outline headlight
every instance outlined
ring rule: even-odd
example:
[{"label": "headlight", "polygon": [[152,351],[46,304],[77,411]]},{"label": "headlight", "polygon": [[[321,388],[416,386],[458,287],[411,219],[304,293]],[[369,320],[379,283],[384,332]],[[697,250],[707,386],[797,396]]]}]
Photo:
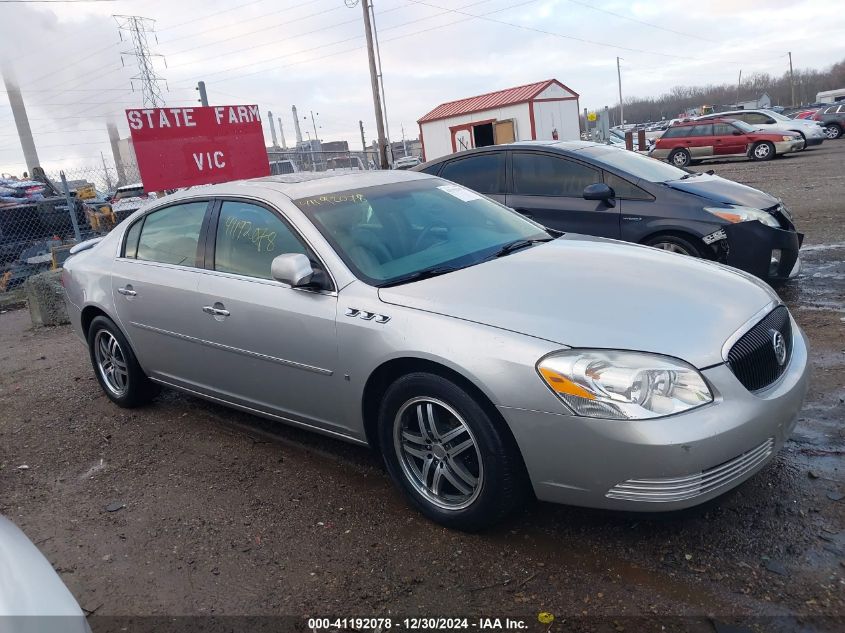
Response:
[{"label": "headlight", "polygon": [[654,418],[683,412],[714,401],[713,396],[700,373],[693,367],[679,360],[647,353],[603,350],[584,350],[574,349],[546,356],[537,365],[538,372],[550,389],[577,415],[621,420]]},{"label": "headlight", "polygon": [[780,228],[777,219],[767,212],[759,209],[741,206],[732,206],[727,208],[715,207],[705,207],[704,210],[721,218],[731,223],[736,223],[757,220],[766,225],[775,228]]},{"label": "headlight", "polygon": [[791,141],[796,140],[799,138],[797,136],[785,135],[783,135],[782,138],[783,141]]}]

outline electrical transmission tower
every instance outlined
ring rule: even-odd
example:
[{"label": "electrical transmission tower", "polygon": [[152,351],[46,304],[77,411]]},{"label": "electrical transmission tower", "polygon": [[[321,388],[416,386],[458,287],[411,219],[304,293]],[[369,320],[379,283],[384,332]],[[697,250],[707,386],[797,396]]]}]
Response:
[{"label": "electrical transmission tower", "polygon": [[158,57],[164,59],[162,55],[151,53],[147,38],[147,34],[152,34],[158,44],[154,29],[156,20],[139,16],[113,15],[117,23],[121,41],[124,41],[124,33],[126,33],[133,46],[133,51],[121,51],[121,62],[124,63],[124,56],[131,56],[135,58],[138,74],[132,77],[130,82],[134,93],[136,81],[140,83],[143,105],[147,107],[156,108],[164,105],[164,99],[160,85],[161,81],[167,83],[156,71],[153,64],[153,58]]}]

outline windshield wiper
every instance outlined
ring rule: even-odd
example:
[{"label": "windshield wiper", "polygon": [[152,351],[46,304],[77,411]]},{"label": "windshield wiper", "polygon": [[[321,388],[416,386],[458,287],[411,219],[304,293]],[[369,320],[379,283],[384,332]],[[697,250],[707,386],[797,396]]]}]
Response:
[{"label": "windshield wiper", "polygon": [[537,239],[519,239],[505,244],[497,251],[492,256],[497,258],[504,256],[537,243],[552,241],[552,238],[541,238]]},{"label": "windshield wiper", "polygon": [[461,267],[436,267],[425,269],[411,273],[379,285],[378,288],[386,288],[422,280],[449,273],[459,269]]},{"label": "windshield wiper", "polygon": [[690,172],[681,177],[679,180],[683,180],[696,176],[700,176],[701,174],[697,172]]}]

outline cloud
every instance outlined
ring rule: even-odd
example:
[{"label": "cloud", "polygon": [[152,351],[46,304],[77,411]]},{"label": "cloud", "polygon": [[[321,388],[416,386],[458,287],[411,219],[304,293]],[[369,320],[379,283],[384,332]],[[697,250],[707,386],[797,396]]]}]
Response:
[{"label": "cloud", "polygon": [[[194,105],[196,81],[206,80],[211,104],[257,103],[264,117],[268,109],[282,118],[288,143],[294,139],[291,105],[297,104],[301,118],[314,110],[319,135],[326,140],[347,140],[355,148],[360,144],[358,121],[363,120],[368,142],[374,137],[375,126],[360,6],[349,10],[341,0],[185,0],[154,0],[146,3],[6,4],[0,28],[0,59],[10,63],[22,87],[42,164],[50,168],[98,165],[100,150],[111,158],[104,124],[112,117],[126,135],[123,108],[142,105],[130,58],[122,66],[120,52],[132,47],[120,41],[112,12],[140,11],[157,22],[158,41],[151,39],[151,48],[167,58],[155,67],[166,80],[164,96],[168,105]],[[624,95],[655,96],[676,85],[734,82],[739,71],[781,74],[788,66],[785,53],[791,49],[797,67],[825,67],[842,56],[831,43],[845,30],[845,13],[830,12],[830,0],[761,0],[676,4],[644,0],[632,4],[618,0],[423,0],[376,0],[376,8],[391,136],[417,134],[416,119],[442,102],[553,77],[581,93],[581,107],[599,107],[617,102],[616,55],[622,58]],[[22,157],[5,95],[0,95],[0,171],[22,171]],[[595,8],[633,18],[624,19]]]}]

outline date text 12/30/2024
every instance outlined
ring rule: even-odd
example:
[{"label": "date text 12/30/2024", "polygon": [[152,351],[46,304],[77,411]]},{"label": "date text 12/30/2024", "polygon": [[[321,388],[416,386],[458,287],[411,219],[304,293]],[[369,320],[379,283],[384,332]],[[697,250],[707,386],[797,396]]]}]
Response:
[{"label": "date text 12/30/2024", "polygon": [[349,630],[382,630],[395,629],[418,630],[486,630],[490,631],[513,630],[524,630],[528,628],[528,623],[525,619],[505,617],[506,618],[490,617],[467,618],[427,617],[395,618],[384,617],[349,617],[345,618],[308,618],[307,627],[312,631]]}]

